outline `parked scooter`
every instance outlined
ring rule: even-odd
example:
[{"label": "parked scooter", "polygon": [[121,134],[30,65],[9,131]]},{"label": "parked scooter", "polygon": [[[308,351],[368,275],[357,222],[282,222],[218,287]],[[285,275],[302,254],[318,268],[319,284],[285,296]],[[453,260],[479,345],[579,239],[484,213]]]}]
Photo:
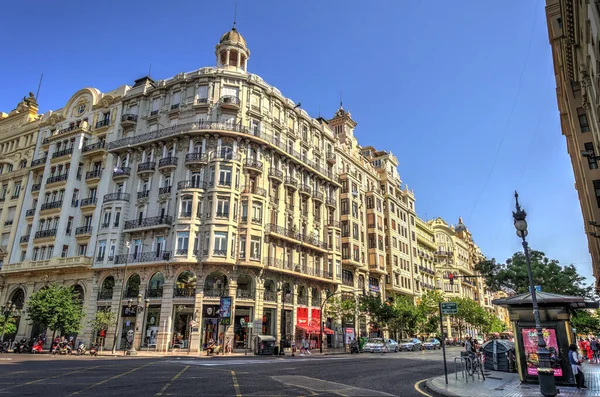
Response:
[{"label": "parked scooter", "polygon": [[41,340],[38,340],[31,348],[31,353],[33,354],[38,353],[42,353],[43,349],[43,344]]},{"label": "parked scooter", "polygon": [[93,356],[97,356],[98,352],[98,346],[95,344],[90,347],[90,355]]},{"label": "parked scooter", "polygon": [[8,341],[6,341],[1,344],[0,345],[0,353],[8,353],[10,350],[10,342]]},{"label": "parked scooter", "polygon": [[352,354],[357,353],[355,354],[359,354],[360,352],[359,342],[355,340],[355,341],[352,342],[350,346],[350,353]]},{"label": "parked scooter", "polygon": [[80,342],[77,349],[77,356],[84,355],[86,354],[87,349],[84,343],[82,342]]},{"label": "parked scooter", "polygon": [[61,342],[54,345],[53,344],[52,350],[52,354],[65,355],[70,355],[72,352],[71,348],[68,343],[68,342],[64,341],[66,342]]}]

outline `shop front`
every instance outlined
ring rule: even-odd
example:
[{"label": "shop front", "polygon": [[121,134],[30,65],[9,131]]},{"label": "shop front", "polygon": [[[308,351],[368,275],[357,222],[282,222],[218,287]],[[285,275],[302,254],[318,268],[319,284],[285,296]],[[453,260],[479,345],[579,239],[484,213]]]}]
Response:
[{"label": "shop front", "polygon": [[248,327],[248,324],[253,322],[253,307],[236,306],[235,310],[234,325],[234,337],[233,348],[238,349],[242,349],[247,344],[249,349],[251,347],[248,343],[251,339],[252,328]]},{"label": "shop front", "polygon": [[135,332],[136,318],[136,308],[137,307],[133,306],[126,305],[122,307],[121,315],[122,319],[121,332],[121,336],[119,344],[120,349],[127,349],[131,347],[128,343],[126,338],[129,331]]},{"label": "shop front", "polygon": [[142,346],[148,348],[156,348],[160,323],[160,315],[161,305],[149,305],[146,312],[145,320],[144,333],[144,337]]},{"label": "shop front", "polygon": [[218,341],[219,310],[219,305],[203,305],[202,328],[202,334],[201,338],[202,348],[206,348],[207,343],[211,340]]},{"label": "shop front", "polygon": [[174,348],[180,348],[185,349],[189,347],[192,323],[194,319],[194,305],[174,305],[173,310],[173,325],[171,347]]},{"label": "shop front", "polygon": [[276,317],[276,309],[263,309],[263,314],[261,332],[262,335],[268,335],[275,336],[276,334],[275,322],[274,320]]}]

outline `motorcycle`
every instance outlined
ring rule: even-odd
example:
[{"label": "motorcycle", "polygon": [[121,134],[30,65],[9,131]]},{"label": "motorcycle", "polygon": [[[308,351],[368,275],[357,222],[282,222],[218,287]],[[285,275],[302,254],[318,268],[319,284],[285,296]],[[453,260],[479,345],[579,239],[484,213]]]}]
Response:
[{"label": "motorcycle", "polygon": [[90,348],[90,355],[93,356],[97,356],[98,352],[97,347],[97,345],[92,345]]},{"label": "motorcycle", "polygon": [[353,354],[355,353],[358,354],[360,353],[360,349],[358,341],[355,341],[351,343],[350,348],[350,353]]},{"label": "motorcycle", "polygon": [[39,340],[31,347],[31,353],[33,354],[38,353],[42,353],[43,349],[43,343]]},{"label": "motorcycle", "polygon": [[86,355],[85,354],[87,350],[85,345],[82,341],[78,346],[77,351],[77,356],[84,355]]},{"label": "motorcycle", "polygon": [[7,341],[0,344],[0,353],[8,353],[10,348],[10,342]]},{"label": "motorcycle", "polygon": [[61,342],[52,346],[52,354],[57,355],[55,354],[62,355],[71,355],[72,351],[70,346],[69,346],[68,342]]}]

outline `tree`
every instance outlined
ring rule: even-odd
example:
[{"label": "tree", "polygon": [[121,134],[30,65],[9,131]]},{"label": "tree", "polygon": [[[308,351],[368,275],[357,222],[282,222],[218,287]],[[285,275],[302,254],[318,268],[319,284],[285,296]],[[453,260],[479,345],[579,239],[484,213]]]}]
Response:
[{"label": "tree", "polygon": [[394,310],[391,301],[382,302],[380,294],[374,295],[366,295],[360,296],[358,302],[358,309],[360,313],[369,319],[369,323],[383,329],[387,328],[390,321],[394,316]]},{"label": "tree", "polygon": [[482,332],[486,334],[488,333],[503,332],[507,331],[508,328],[506,324],[499,319],[495,314],[486,313],[487,317],[481,327]]},{"label": "tree", "polygon": [[[530,257],[534,284],[541,286],[542,291],[559,294],[593,298],[592,287],[584,284],[586,278],[579,275],[574,265],[561,266],[557,260],[547,258],[543,252],[531,250]],[[481,261],[474,268],[483,275],[487,286],[493,291],[510,290],[516,293],[529,293],[529,282],[525,254],[517,251],[511,258],[507,259],[505,264],[496,263],[495,259]]]},{"label": "tree", "polygon": [[332,317],[330,318],[341,320],[342,322],[351,321],[356,314],[357,310],[356,300],[352,299],[333,297],[328,300],[326,307],[324,309],[324,316],[327,317]]},{"label": "tree", "polygon": [[0,318],[0,331],[1,333],[3,328],[4,328],[4,335],[8,335],[15,334],[17,330],[16,325],[15,318],[11,316],[7,317],[5,329],[4,326],[4,319],[5,319],[2,315]]},{"label": "tree", "polygon": [[576,329],[577,334],[597,334],[600,329],[600,319],[598,316],[598,309],[595,313],[589,310],[577,310],[571,319],[572,326]]},{"label": "tree", "polygon": [[441,291],[435,290],[431,290],[424,293],[421,297],[417,306],[418,312],[418,327],[419,333],[426,334],[432,334],[439,331],[439,303],[444,302],[444,297]]},{"label": "tree", "polygon": [[469,325],[475,327],[479,327],[482,325],[483,321],[481,310],[485,312],[473,299],[459,297],[452,300],[457,303],[458,313],[454,315],[455,319],[457,320],[457,324],[459,332],[459,338],[462,339],[462,335],[465,328]]},{"label": "tree", "polygon": [[27,309],[28,319],[56,333],[57,331],[61,334],[72,334],[78,332],[81,327],[81,320],[84,315],[83,308],[77,294],[72,287],[60,286],[52,284],[32,294],[27,303]]}]

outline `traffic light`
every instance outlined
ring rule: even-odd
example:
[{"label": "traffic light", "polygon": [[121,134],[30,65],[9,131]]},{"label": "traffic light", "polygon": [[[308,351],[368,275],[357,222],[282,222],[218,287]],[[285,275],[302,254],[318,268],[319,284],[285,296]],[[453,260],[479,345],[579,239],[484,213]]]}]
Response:
[{"label": "traffic light", "polygon": [[450,282],[450,285],[454,285],[454,275],[453,273],[449,273],[448,277]]}]

